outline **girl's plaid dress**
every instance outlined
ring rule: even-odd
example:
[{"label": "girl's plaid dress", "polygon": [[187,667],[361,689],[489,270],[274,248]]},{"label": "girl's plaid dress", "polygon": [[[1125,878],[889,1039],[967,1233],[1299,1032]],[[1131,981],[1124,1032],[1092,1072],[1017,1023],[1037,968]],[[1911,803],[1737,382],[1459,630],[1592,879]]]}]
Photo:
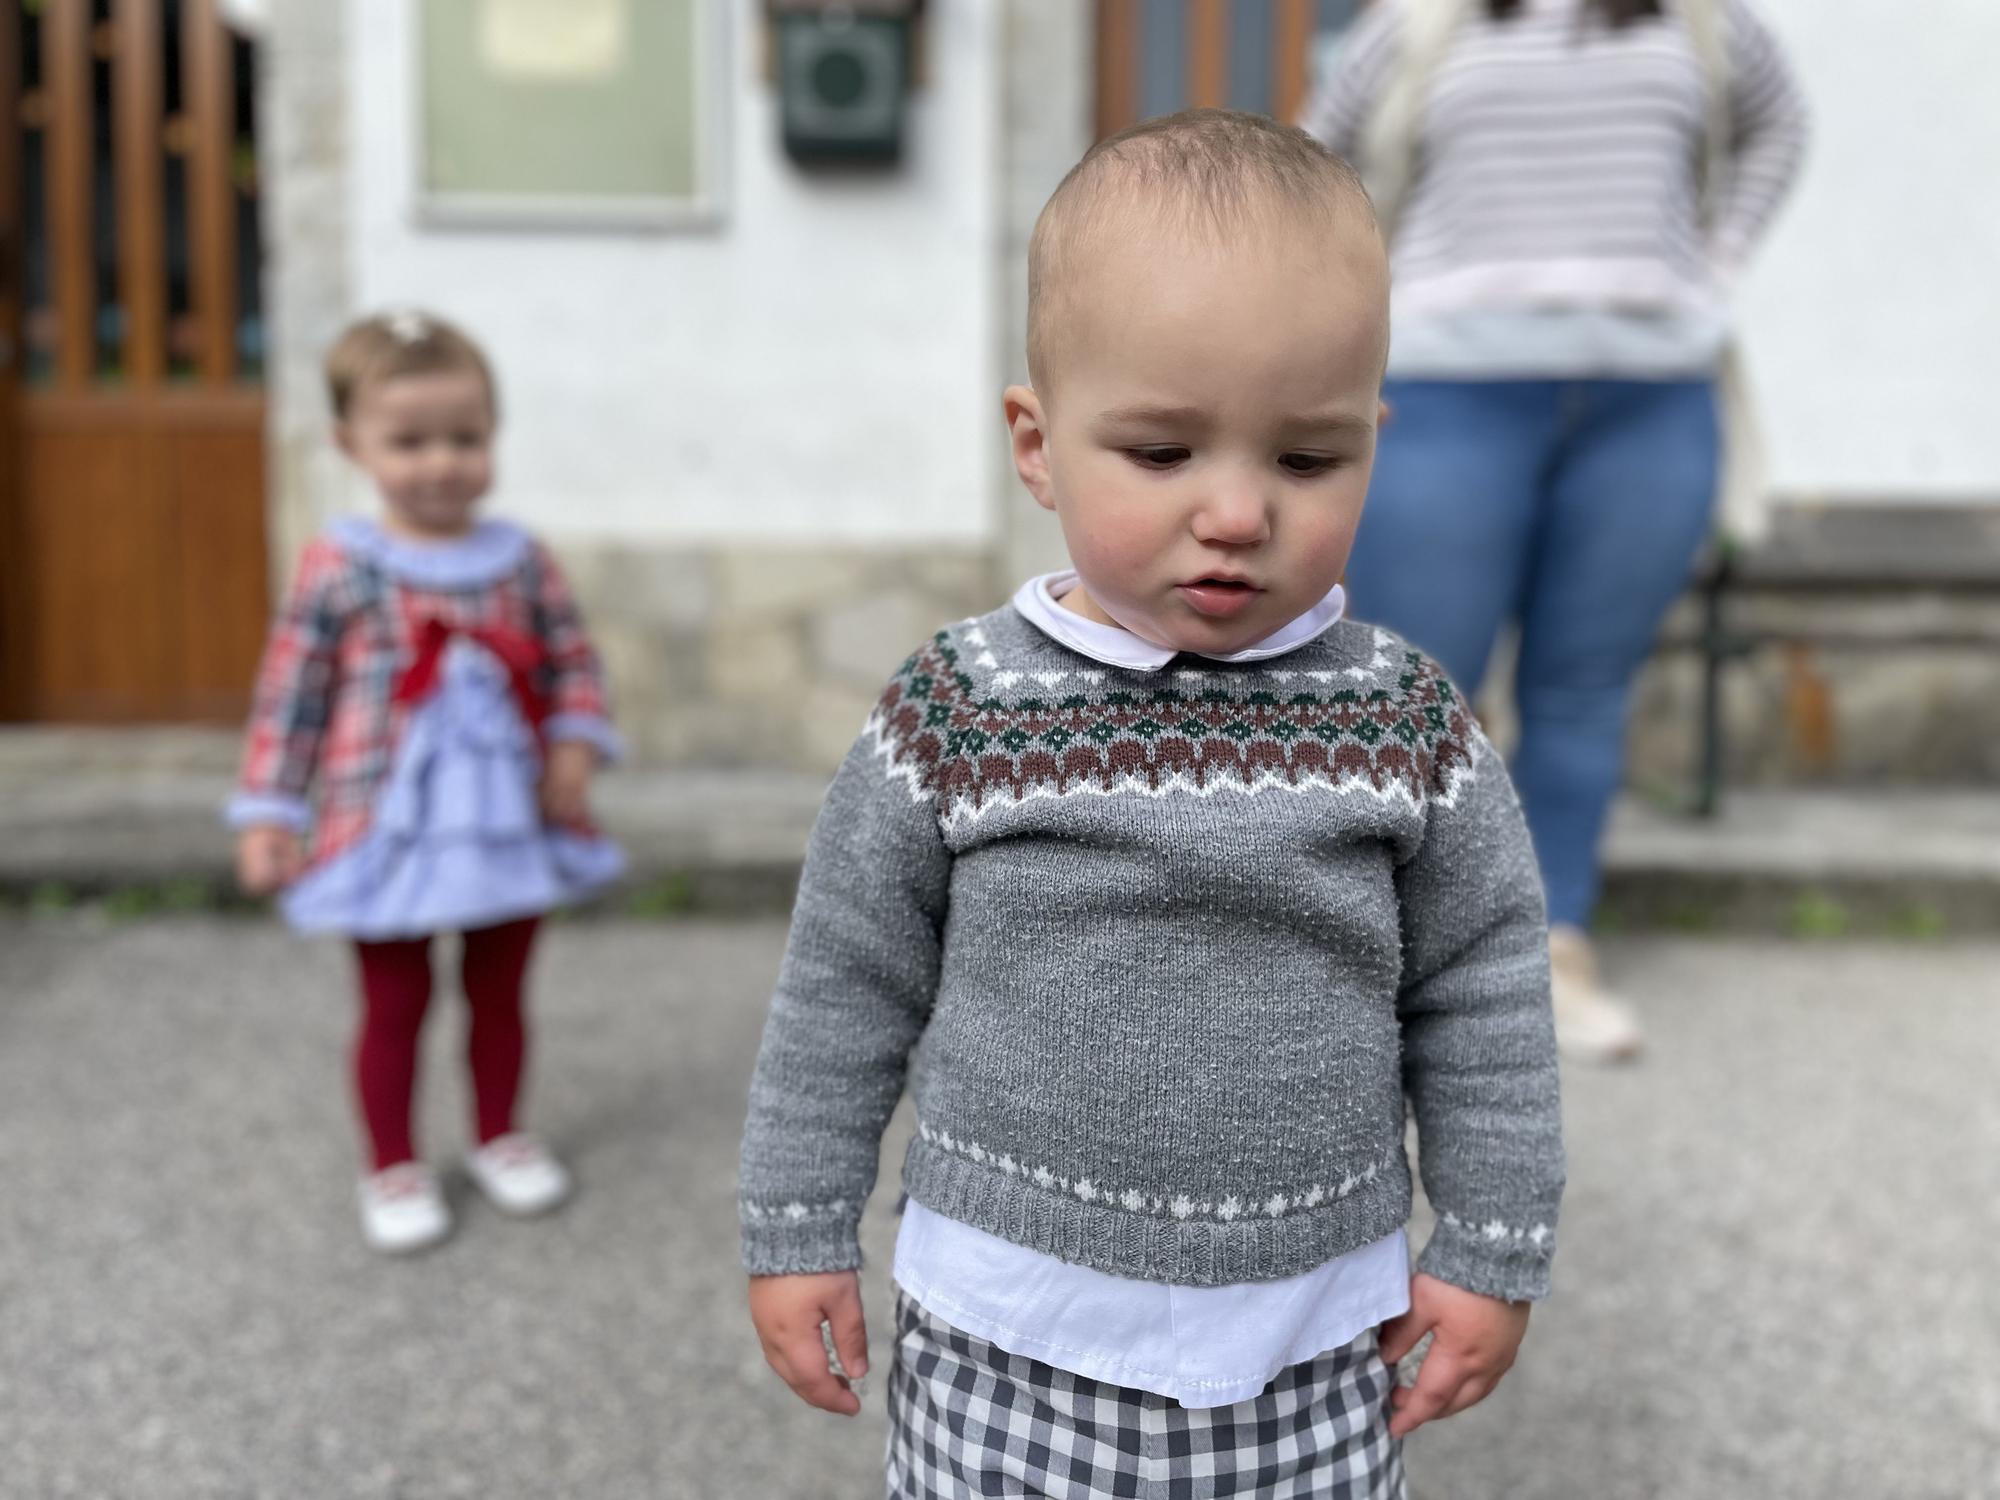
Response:
[{"label": "girl's plaid dress", "polygon": [[[259,671],[239,787],[228,812],[233,825],[275,824],[312,832],[311,865],[287,908],[296,925],[379,938],[382,919],[327,910],[322,899],[305,921],[296,898],[332,881],[329,867],[369,858],[371,880],[380,880],[387,853],[369,845],[386,794],[395,789],[418,823],[431,814],[426,799],[450,783],[467,736],[437,722],[440,715],[488,719],[500,738],[518,718],[522,751],[499,790],[531,799],[539,767],[535,741],[584,740],[614,758],[619,745],[608,721],[602,672],[570,592],[548,551],[518,527],[490,520],[454,542],[420,545],[398,541],[370,522],[349,519],[307,546]],[[451,922],[426,925],[423,910],[410,913],[411,935],[440,926],[474,926],[542,910],[617,873],[617,853],[602,839],[569,837],[554,884],[475,875],[476,893],[431,892]],[[423,653],[449,636],[436,691],[414,701],[399,691]],[[478,642],[519,641],[534,659],[517,684]],[[423,767],[403,766],[405,786],[395,786],[399,760],[418,725],[437,741]],[[465,885],[462,866],[440,876]],[[484,785],[496,786],[490,766],[479,774]]]}]

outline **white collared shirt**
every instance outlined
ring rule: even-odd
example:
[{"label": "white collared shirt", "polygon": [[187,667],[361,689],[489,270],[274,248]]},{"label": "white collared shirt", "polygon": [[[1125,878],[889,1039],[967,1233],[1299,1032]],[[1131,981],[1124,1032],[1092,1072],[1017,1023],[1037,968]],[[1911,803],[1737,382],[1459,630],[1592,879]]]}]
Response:
[{"label": "white collared shirt", "polygon": [[[1079,582],[1075,570],[1063,570],[1030,579],[1019,588],[1011,601],[1016,610],[1046,635],[1084,655],[1108,665],[1139,671],[1156,671],[1181,653],[1172,648],[1156,645],[1120,627],[1096,622],[1063,607],[1059,601]],[[1233,663],[1267,660],[1287,653],[1321,636],[1344,616],[1346,601],[1344,589],[1337,584],[1318,604],[1265,638],[1237,652],[1209,657],[1215,660]]]},{"label": "white collared shirt", "polygon": [[[1216,1287],[1193,1287],[1120,1277],[1061,1261],[934,1212],[911,1199],[904,1210],[891,1273],[904,1292],[938,1319],[1008,1351],[1076,1374],[1169,1397],[1189,1409],[1229,1405],[1258,1395],[1279,1371],[1351,1342],[1365,1330],[1408,1310],[1410,1278],[1407,1239],[1402,1229],[1297,1277]],[[1013,605],[1031,624],[1062,644],[1105,665],[1140,671],[1158,670],[1180,653],[1067,610],[1058,602],[1078,581],[1073,570],[1031,578],[1014,596]],[[1276,658],[1324,634],[1344,614],[1345,594],[1337,585],[1318,605],[1247,649],[1213,659],[1242,663]]]}]

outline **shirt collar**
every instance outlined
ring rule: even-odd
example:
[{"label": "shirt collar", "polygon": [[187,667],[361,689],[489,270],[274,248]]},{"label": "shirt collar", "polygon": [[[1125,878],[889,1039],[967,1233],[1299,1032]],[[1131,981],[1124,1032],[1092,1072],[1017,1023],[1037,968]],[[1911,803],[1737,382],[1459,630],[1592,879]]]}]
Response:
[{"label": "shirt collar", "polygon": [[347,550],[376,565],[393,578],[417,588],[453,590],[487,587],[519,570],[533,547],[529,533],[508,522],[494,518],[481,519],[466,535],[423,543],[394,535],[374,519],[350,515],[334,520],[330,533]]},{"label": "shirt collar", "polygon": [[[1058,601],[1079,581],[1074,569],[1037,576],[1022,584],[1012,600],[1015,609],[1032,624],[1054,640],[1105,665],[1139,671],[1156,671],[1181,653],[1170,647],[1158,646],[1118,626],[1096,622],[1061,606]],[[1337,584],[1319,603],[1272,634],[1242,650],[1210,659],[1233,663],[1265,660],[1286,654],[1321,636],[1345,615],[1345,590]]]}]

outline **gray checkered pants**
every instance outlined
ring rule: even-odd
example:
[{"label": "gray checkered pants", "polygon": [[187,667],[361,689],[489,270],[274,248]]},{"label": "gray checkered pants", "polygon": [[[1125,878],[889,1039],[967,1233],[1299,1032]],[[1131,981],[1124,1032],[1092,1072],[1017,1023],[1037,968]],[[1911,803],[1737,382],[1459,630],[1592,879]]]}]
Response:
[{"label": "gray checkered pants", "polygon": [[1227,1407],[1189,1410],[1167,1397],[1091,1380],[999,1349],[935,1318],[898,1290],[896,1343],[889,1378],[888,1493],[892,1500],[952,1500],[988,1496],[1077,1500],[1104,1496],[1159,1500],[1201,1500],[1252,1496],[1272,1500],[1406,1500],[1400,1441],[1388,1434],[1388,1401],[1393,1377],[1378,1355],[1373,1330],[1341,1349],[1282,1371],[1259,1396]]}]

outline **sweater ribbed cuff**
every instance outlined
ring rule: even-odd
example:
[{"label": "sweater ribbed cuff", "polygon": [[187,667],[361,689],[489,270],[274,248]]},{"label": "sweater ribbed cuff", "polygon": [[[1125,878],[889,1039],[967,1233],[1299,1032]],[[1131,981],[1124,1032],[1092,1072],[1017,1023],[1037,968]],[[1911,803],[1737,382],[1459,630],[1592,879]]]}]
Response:
[{"label": "sweater ribbed cuff", "polygon": [[573,712],[562,712],[551,715],[544,723],[543,732],[547,743],[571,741],[589,744],[597,750],[604,766],[618,764],[626,756],[625,743],[605,717],[596,714]]},{"label": "sweater ribbed cuff", "polygon": [[1505,1301],[1537,1301],[1549,1296],[1550,1269],[1555,1243],[1553,1230],[1543,1225],[1527,1230],[1513,1229],[1497,1221],[1483,1225],[1469,1224],[1445,1213],[1419,1258],[1416,1270],[1471,1292]]},{"label": "sweater ribbed cuff", "polygon": [[229,827],[238,831],[255,826],[281,826],[301,833],[311,824],[311,809],[304,799],[286,794],[240,791],[232,796],[224,809],[224,820]]},{"label": "sweater ribbed cuff", "polygon": [[751,1275],[818,1274],[859,1268],[862,1264],[857,1218],[813,1219],[798,1222],[744,1220],[741,1225],[743,1267]]}]

